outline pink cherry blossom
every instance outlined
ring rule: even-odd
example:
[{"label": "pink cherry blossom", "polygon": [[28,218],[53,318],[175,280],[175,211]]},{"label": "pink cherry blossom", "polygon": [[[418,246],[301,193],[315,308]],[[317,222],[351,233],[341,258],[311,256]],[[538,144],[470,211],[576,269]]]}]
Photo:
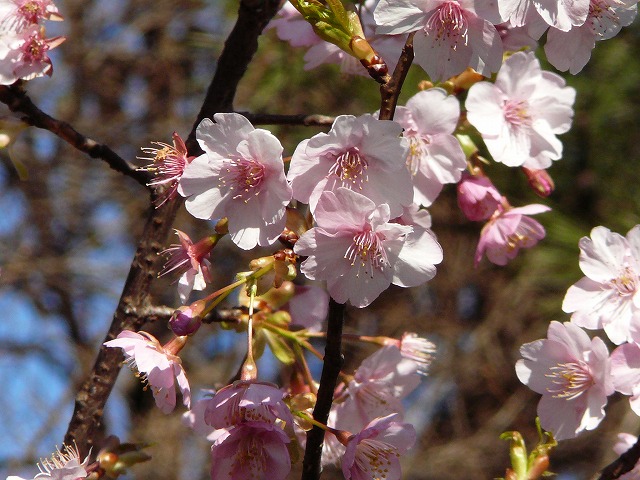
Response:
[{"label": "pink cherry blossom", "polygon": [[[555,136],[566,132],[570,129],[573,113],[572,105],[575,99],[575,89],[566,86],[562,78],[550,72],[543,72],[533,53],[518,52],[507,59],[500,70],[495,83],[483,82],[476,83],[470,88],[466,102],[468,120],[480,133],[494,160],[509,166],[521,166],[529,159],[541,156],[549,162],[562,157],[562,142]],[[546,168],[545,161],[538,168]]]},{"label": "pink cherry blossom", "polygon": [[640,347],[635,343],[627,343],[617,347],[611,354],[611,373],[613,384],[616,390],[626,395],[630,395],[629,401],[632,409],[637,415],[640,415]]},{"label": "pink cherry blossom", "polygon": [[[613,449],[616,454],[621,455],[625,453],[635,445],[638,439],[639,438],[635,436],[627,433],[619,433],[617,436],[618,440],[614,446]],[[629,472],[625,473],[618,477],[621,480],[640,480],[640,462],[637,462],[633,469]]]},{"label": "pink cherry blossom", "polygon": [[637,2],[633,0],[590,0],[588,14],[584,23],[572,26],[569,30],[565,31],[552,27],[547,34],[547,41],[545,45],[545,53],[549,62],[560,71],[569,71],[572,75],[580,72],[589,60],[596,41],[609,39],[618,34],[622,27],[630,25],[637,14]]},{"label": "pink cherry blossom", "polygon": [[4,35],[10,32],[14,32],[18,33],[29,26],[38,24],[43,20],[61,21],[63,18],[54,4],[52,0],[0,0],[0,35]]},{"label": "pink cherry blossom", "polygon": [[501,204],[502,196],[489,178],[483,175],[471,175],[465,172],[462,176],[462,180],[458,183],[457,190],[457,198],[459,207],[468,219],[474,221],[480,221],[485,220],[491,217]]},{"label": "pink cherry blossom", "polygon": [[569,322],[563,324],[553,321],[549,326],[547,338],[525,344],[519,349],[523,358],[516,363],[516,372],[520,381],[543,396],[537,406],[542,428],[552,432],[557,440],[572,438],[583,431],[596,428],[605,415],[604,410],[608,398],[614,391],[610,373],[610,362],[606,344],[598,337],[591,339],[581,328]]},{"label": "pink cherry blossom", "polygon": [[567,32],[572,26],[581,25],[585,22],[589,8],[589,0],[499,0],[498,4],[500,12],[505,21],[508,21],[513,27],[521,27],[537,21],[533,17],[541,17],[544,22],[550,26]]},{"label": "pink cherry blossom", "polygon": [[257,422],[285,424],[292,425],[293,419],[289,409],[283,400],[284,393],[275,386],[271,384],[252,381],[238,381],[221,389],[209,400],[205,413],[205,422],[218,429],[229,428],[244,422]]},{"label": "pink cherry blossom", "polygon": [[401,468],[399,460],[400,455],[406,453],[414,444],[416,440],[416,433],[414,427],[407,423],[402,423],[396,414],[391,414],[384,417],[375,419],[368,424],[358,433],[349,438],[341,465],[344,477],[348,480],[374,480],[382,478],[386,480],[399,480],[401,476]]},{"label": "pink cherry blossom", "polygon": [[475,265],[478,265],[485,253],[488,260],[497,265],[506,265],[508,261],[514,259],[521,248],[531,248],[540,240],[544,238],[546,232],[541,224],[528,216],[549,211],[549,207],[538,204],[534,204],[517,208],[511,208],[504,199],[488,222],[482,229],[475,256]]},{"label": "pink cherry blossom", "polygon": [[311,24],[304,19],[300,13],[289,1],[285,1],[274,19],[270,21],[265,30],[275,29],[278,37],[282,40],[288,41],[292,47],[308,47],[324,42],[321,38],[316,35]]},{"label": "pink cherry blossom", "polygon": [[358,430],[375,418],[395,413],[402,414],[404,410],[401,400],[414,390],[420,384],[419,365],[413,360],[404,358],[400,349],[394,345],[389,345],[381,348],[363,361],[356,371],[344,390],[335,400],[335,420],[337,428],[351,430]]},{"label": "pink cherry blossom", "polygon": [[238,480],[255,479],[284,480],[290,472],[291,462],[287,445],[290,441],[289,437],[280,427],[267,422],[250,421],[228,429],[219,430],[220,435],[216,439],[211,449],[212,464],[211,469],[211,480]]},{"label": "pink cherry blossom", "polygon": [[266,246],[275,242],[285,226],[285,209],[291,198],[291,190],[285,178],[282,156],[283,149],[278,139],[266,130],[254,128],[246,118],[236,113],[219,113],[214,115],[215,122],[205,118],[196,129],[196,138],[205,153],[187,164],[179,183],[178,192],[187,198],[185,207],[195,218],[208,219],[228,218],[229,233],[234,243],[242,249],[252,249],[257,245]]},{"label": "pink cherry blossom", "polygon": [[340,187],[334,192],[324,192],[317,204],[315,215],[318,226],[304,233],[294,247],[295,253],[309,257],[301,264],[301,270],[309,279],[326,280],[329,293],[337,302],[344,303],[350,301],[354,306],[361,307],[367,306],[392,283],[403,287],[416,286],[432,278],[436,272],[435,265],[442,261],[442,250],[431,231],[390,222],[390,207],[386,204],[376,206],[372,200],[349,189]]},{"label": "pink cherry blossom", "polygon": [[452,135],[457,125],[460,114],[459,101],[453,96],[448,95],[443,89],[433,88],[419,92],[408,100],[406,107],[397,107],[395,120],[404,127],[403,136],[409,140],[410,150],[407,162],[407,167],[412,175],[414,190],[414,203],[430,206],[442,189],[444,184],[457,182],[467,165],[466,158],[458,140]]},{"label": "pink cherry blossom", "polygon": [[415,229],[417,228],[421,228],[426,230],[431,228],[432,222],[430,213],[425,209],[420,207],[420,205],[414,203],[408,206],[403,206],[403,211],[402,215],[392,220],[392,222],[411,226]]},{"label": "pink cherry blossom", "polygon": [[443,81],[464,71],[469,66],[487,77],[500,68],[502,57],[502,46],[500,36],[494,26],[502,21],[495,2],[480,0],[380,0],[374,12],[375,19],[378,26],[377,33],[396,34],[416,32],[414,39],[415,60],[427,73],[433,81]]},{"label": "pink cherry blossom", "polygon": [[[62,480],[76,480],[86,478],[88,474],[87,468],[89,461],[89,455],[81,462],[79,452],[77,446],[63,445],[63,450],[59,449],[49,458],[40,461],[38,465],[40,473],[36,474],[33,480],[39,479]],[[17,476],[8,476],[6,480],[26,480]]]},{"label": "pink cherry blossom", "polygon": [[181,300],[183,304],[187,301],[190,293],[194,290],[202,290],[206,287],[207,283],[212,281],[211,265],[209,261],[210,253],[217,242],[217,238],[213,237],[206,237],[194,244],[188,235],[181,231],[176,229],[175,231],[178,236],[180,244],[173,244],[168,248],[159,253],[162,255],[167,255],[168,259],[163,268],[158,275],[160,276],[175,272],[182,274],[179,281],[178,292]]},{"label": "pink cherry blossom", "polygon": [[328,314],[329,296],[325,289],[311,285],[307,286],[295,286],[295,294],[283,308],[289,312],[291,317],[291,324],[299,326],[304,328],[311,332],[318,332],[322,330],[324,322]]},{"label": "pink cherry blossom", "polygon": [[[528,27],[512,27],[508,21],[495,26],[501,38],[504,52],[516,52],[523,49],[530,49],[535,50],[538,46],[537,38],[540,37],[533,34]],[[544,23],[545,29],[549,26]]]},{"label": "pink cherry blossom", "polygon": [[427,339],[411,332],[405,332],[399,342],[399,346],[401,354],[404,359],[408,359],[414,362],[417,366],[417,372],[423,375],[427,375],[430,366],[434,358],[434,355],[436,351],[436,345]]},{"label": "pink cherry blossom", "polygon": [[166,414],[170,413],[176,406],[175,380],[177,382],[182,394],[184,404],[188,409],[190,405],[190,387],[177,353],[184,344],[187,337],[176,337],[163,347],[157,339],[147,332],[135,332],[124,330],[118,335],[116,339],[105,342],[105,346],[113,348],[122,348],[126,358],[126,362],[132,369],[136,370],[141,379],[150,386],[157,406]]},{"label": "pink cherry blossom", "polygon": [[0,36],[0,85],[10,85],[21,79],[28,80],[45,75],[51,76],[53,71],[52,64],[47,52],[61,44],[66,38],[58,37],[48,39],[44,38],[44,29],[38,25],[31,25],[18,32],[11,32]]},{"label": "pink cherry blossom", "polygon": [[151,142],[161,148],[153,147],[143,147],[141,151],[152,156],[148,157],[137,157],[140,159],[151,161],[152,163],[144,167],[137,169],[153,173],[155,177],[153,181],[149,182],[147,186],[165,185],[166,187],[163,193],[154,201],[157,208],[177,195],[178,183],[183,173],[186,166],[194,157],[188,155],[187,148],[181,137],[175,131],[173,134],[173,146],[162,142]]},{"label": "pink cherry blossom", "polygon": [[413,194],[409,172],[405,169],[405,162],[408,152],[408,141],[401,137],[402,127],[396,122],[385,120],[378,120],[371,115],[356,116],[342,115],[336,118],[328,134],[320,133],[311,138],[300,143],[293,154],[287,177],[293,189],[293,197],[297,200],[310,205],[311,211],[315,211],[319,198],[324,191],[333,191],[340,187],[345,187],[361,193],[377,204],[385,203],[389,205],[392,215],[396,216],[401,214],[403,205],[408,205],[412,203]]},{"label": "pink cherry blossom", "polygon": [[565,312],[572,313],[571,321],[578,326],[589,329],[604,329],[611,341],[617,344],[633,340],[632,327],[640,324],[640,287],[640,248],[640,226],[636,226],[628,233],[626,238],[603,227],[596,227],[591,232],[591,237],[584,237],[579,241],[580,253],[580,268],[586,276],[570,287],[564,299],[562,307]]}]

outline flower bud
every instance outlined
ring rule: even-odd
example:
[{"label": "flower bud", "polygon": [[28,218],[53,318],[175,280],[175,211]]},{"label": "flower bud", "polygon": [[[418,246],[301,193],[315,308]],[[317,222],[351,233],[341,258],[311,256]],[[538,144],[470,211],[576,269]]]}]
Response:
[{"label": "flower bud", "polygon": [[458,204],[463,213],[469,220],[476,221],[480,221],[488,219],[496,210],[501,202],[501,196],[499,192],[487,176],[473,176],[465,172],[457,186],[458,198]]},{"label": "flower bud", "polygon": [[546,170],[533,170],[523,167],[521,168],[526,175],[530,186],[535,192],[535,193],[544,198],[549,196],[555,190],[555,185],[552,179]]},{"label": "flower bud", "polygon": [[190,335],[196,332],[200,327],[202,323],[202,319],[201,315],[205,307],[205,302],[200,300],[188,306],[182,306],[175,311],[169,321],[169,325],[172,331],[178,336]]}]

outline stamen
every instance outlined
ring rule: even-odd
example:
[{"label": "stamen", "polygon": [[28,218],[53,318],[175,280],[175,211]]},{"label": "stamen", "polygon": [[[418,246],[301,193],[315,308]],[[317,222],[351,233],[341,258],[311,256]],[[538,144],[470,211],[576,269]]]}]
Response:
[{"label": "stamen", "polygon": [[375,270],[382,271],[389,262],[383,246],[383,240],[376,233],[369,230],[360,232],[353,237],[353,242],[346,251],[344,258],[350,260],[353,267],[358,262],[361,264],[358,266],[364,268],[365,273],[372,278]]},{"label": "stamen", "polygon": [[335,175],[342,180],[343,186],[355,186],[362,191],[363,183],[368,181],[367,168],[368,170],[368,162],[359,152],[356,148],[354,148],[342,153],[336,157],[335,162],[329,170],[329,175]]},{"label": "stamen", "polygon": [[558,388],[547,390],[556,398],[572,399],[576,398],[586,391],[595,383],[588,366],[583,362],[570,362],[559,364],[549,369],[553,372],[544,376],[551,378],[554,384],[558,385]]},{"label": "stamen", "polygon": [[436,40],[443,41],[452,42],[452,49],[456,50],[460,41],[465,47],[468,43],[468,23],[463,10],[457,1],[450,1],[441,5],[428,20],[425,26],[425,31],[430,34],[435,34]]},{"label": "stamen", "polygon": [[226,162],[226,174],[221,175],[219,186],[227,186],[230,192],[235,192],[232,199],[240,199],[247,203],[252,197],[260,195],[260,187],[265,177],[265,166],[252,159],[238,158],[232,159]]}]

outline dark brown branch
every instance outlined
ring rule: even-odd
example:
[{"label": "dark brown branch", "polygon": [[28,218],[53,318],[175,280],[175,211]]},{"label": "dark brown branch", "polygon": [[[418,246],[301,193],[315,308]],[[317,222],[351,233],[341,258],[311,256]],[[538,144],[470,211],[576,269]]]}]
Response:
[{"label": "dark brown branch", "polygon": [[[236,25],[228,38],[219,60],[217,69],[187,143],[190,156],[198,154],[200,150],[195,138],[195,129],[202,118],[211,117],[216,112],[232,110],[231,106],[238,84],[257,48],[257,39],[270,18],[277,12],[278,0],[242,0]],[[105,341],[112,339],[123,329],[138,330],[148,318],[141,314],[149,307],[149,292],[151,283],[155,276],[154,264],[158,253],[165,242],[180,204],[180,199],[172,199],[157,209],[151,209],[117,308]],[[76,396],[75,408],[64,442],[68,444],[76,443],[84,456],[95,442],[102,422],[103,410],[121,367],[122,355],[119,349],[101,347],[92,370]]]},{"label": "dark brown branch", "polygon": [[395,112],[399,95],[414,57],[413,44],[414,33],[410,33],[395,69],[389,81],[380,86],[381,98],[381,106],[379,116],[379,120],[392,120]]},{"label": "dark brown branch", "polygon": [[634,468],[636,464],[640,459],[640,438],[638,441],[628,450],[617,459],[602,470],[598,480],[613,480],[617,479]]},{"label": "dark brown branch", "polygon": [[[258,38],[265,26],[278,10],[280,4],[279,0],[241,0],[237,22],[226,41],[223,52],[218,61],[213,80],[207,92],[205,100],[195,122],[187,143],[189,150],[199,148],[195,139],[195,130],[198,124],[205,118],[211,118],[216,112],[233,112],[233,99],[234,99],[237,87],[258,47]],[[226,88],[219,88],[224,84]]]},{"label": "dark brown branch", "polygon": [[335,117],[316,114],[308,115],[303,114],[293,115],[263,114],[256,114],[245,112],[237,112],[249,119],[253,125],[289,125],[312,126],[331,126],[335,119]]},{"label": "dark brown branch", "polygon": [[[344,360],[341,350],[342,334],[344,318],[345,305],[337,303],[331,298],[329,306],[327,336],[322,374],[313,415],[315,420],[324,424],[327,422],[338,377],[342,367]],[[302,480],[315,480],[320,478],[321,470],[321,458],[325,431],[315,425],[308,433],[302,472]]]},{"label": "dark brown branch", "polygon": [[29,125],[49,131],[79,150],[94,158],[102,159],[113,169],[120,173],[132,178],[145,187],[152,177],[146,172],[137,170],[106,145],[99,143],[75,130],[69,123],[55,119],[38,108],[21,87],[17,84],[12,86],[0,86],[0,101],[6,104],[11,111],[20,114],[22,120]]}]

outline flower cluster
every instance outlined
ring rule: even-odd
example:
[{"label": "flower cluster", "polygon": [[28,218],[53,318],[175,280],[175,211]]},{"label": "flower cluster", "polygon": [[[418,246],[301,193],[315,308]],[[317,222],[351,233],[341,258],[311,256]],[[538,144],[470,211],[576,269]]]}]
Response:
[{"label": "flower cluster", "polygon": [[41,24],[45,20],[63,20],[52,0],[0,0],[0,85],[10,85],[21,79],[28,80],[45,75],[51,75],[53,71],[52,63],[48,55],[48,51],[61,44],[65,39],[64,37],[45,38],[45,27]]},{"label": "flower cluster", "polygon": [[[551,322],[547,339],[526,344],[521,347],[522,360],[517,361],[516,371],[520,380],[542,396],[538,409],[542,426],[553,432],[557,439],[571,438],[583,431],[596,428],[605,415],[604,409],[608,396],[616,391],[629,396],[631,409],[640,416],[640,319],[636,294],[638,279],[640,252],[640,226],[636,226],[624,237],[604,227],[595,227],[590,236],[580,239],[580,266],[586,276],[568,289],[562,308],[572,315],[570,323]],[[604,342],[598,337],[590,339],[583,329],[603,329],[612,342],[619,345],[610,355]]]}]

